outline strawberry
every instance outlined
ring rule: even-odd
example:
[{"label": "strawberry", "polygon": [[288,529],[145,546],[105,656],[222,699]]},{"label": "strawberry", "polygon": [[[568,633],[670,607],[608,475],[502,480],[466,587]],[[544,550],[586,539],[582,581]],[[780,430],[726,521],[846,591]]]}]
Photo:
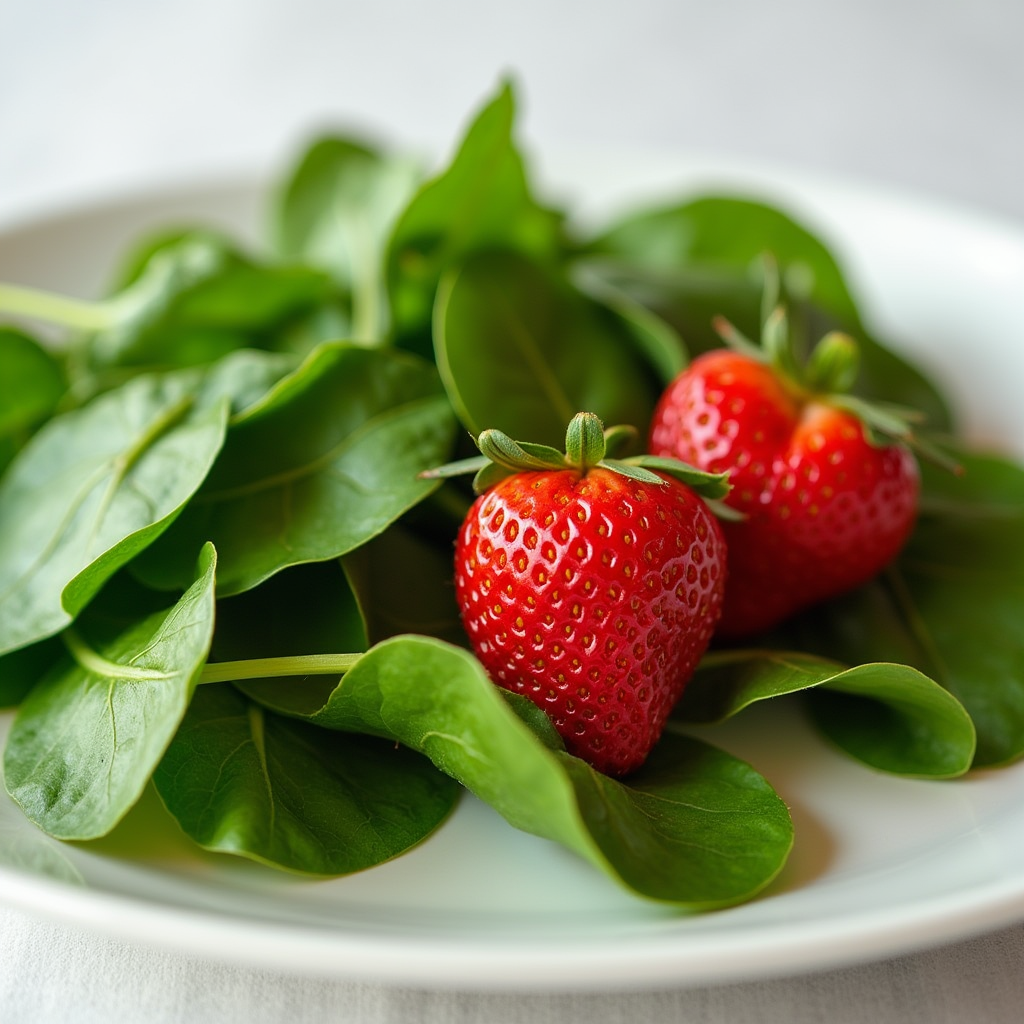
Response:
[{"label": "strawberry", "polygon": [[778,307],[766,321],[762,348],[752,345],[723,320],[715,325],[731,348],[714,350],[695,359],[667,388],[656,408],[650,432],[649,451],[682,459],[708,471],[726,473],[732,486],[726,503],[743,514],[744,520],[723,523],[728,547],[729,584],[718,636],[739,637],[769,629],[801,609],[867,582],[896,556],[914,527],[919,496],[919,470],[908,444],[914,440],[904,411],[871,405],[844,392],[856,377],[857,349],[850,337],[834,332],[821,340],[803,367],[796,362],[784,311]]},{"label": "strawberry", "polygon": [[475,653],[496,685],[526,696],[547,713],[569,750],[606,774],[620,776],[640,767],[657,740],[666,719],[710,641],[722,607],[725,553],[721,530],[714,514],[692,487],[711,498],[725,494],[724,479],[669,460],[648,457],[620,460],[606,458],[606,446],[625,437],[620,427],[606,433],[595,415],[583,412],[569,424],[565,454],[544,446],[519,444],[497,431],[484,431],[476,441],[484,457],[433,472],[443,476],[464,468],[480,469],[475,486],[480,493],[467,514],[455,544],[455,589],[464,625]]}]

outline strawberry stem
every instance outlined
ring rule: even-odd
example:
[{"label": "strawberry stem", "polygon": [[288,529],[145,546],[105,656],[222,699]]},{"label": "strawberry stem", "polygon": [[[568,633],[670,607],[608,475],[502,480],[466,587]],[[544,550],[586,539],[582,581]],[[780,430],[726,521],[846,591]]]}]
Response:
[{"label": "strawberry stem", "polygon": [[606,455],[606,439],[603,423],[595,414],[587,412],[576,413],[567,427],[565,446],[566,461],[580,470],[581,474],[586,475],[588,470],[600,464]]},{"label": "strawberry stem", "polygon": [[834,331],[825,335],[815,346],[810,355],[802,374],[809,388],[816,393],[846,393],[853,385],[859,372],[860,356],[859,348],[853,338],[842,332]]}]

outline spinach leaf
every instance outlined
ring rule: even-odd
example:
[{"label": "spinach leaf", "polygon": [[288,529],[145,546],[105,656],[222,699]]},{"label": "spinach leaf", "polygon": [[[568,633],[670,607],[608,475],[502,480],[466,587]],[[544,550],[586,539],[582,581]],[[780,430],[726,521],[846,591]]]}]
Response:
[{"label": "spinach leaf", "polygon": [[337,560],[289,567],[258,586],[233,597],[218,599],[217,626],[211,653],[211,662],[364,651],[368,645],[364,616],[345,572]]},{"label": "spinach leaf", "polygon": [[924,464],[923,512],[918,526],[904,552],[884,575],[864,588],[806,614],[788,627],[795,644],[836,658],[903,662],[916,667],[946,687],[965,706],[977,729],[976,765],[995,765],[1012,761],[1024,754],[1024,637],[1019,626],[1024,619],[1024,469],[999,457],[958,452],[955,456],[965,469],[960,477]]},{"label": "spinach leaf", "polygon": [[688,364],[689,357],[686,345],[674,327],[628,291],[618,286],[604,274],[592,272],[584,264],[576,267],[572,278],[581,290],[616,314],[621,321],[627,336],[632,341],[635,352],[654,370],[660,383],[665,386]]},{"label": "spinach leaf", "polygon": [[282,379],[296,368],[296,359],[288,354],[243,349],[233,353],[209,367],[190,372],[180,371],[180,380],[190,381],[196,404],[199,408],[211,406],[226,400],[231,418],[237,419],[260,401]]},{"label": "spinach leaf", "polygon": [[63,644],[55,636],[48,639],[11,652],[0,657],[0,708],[17,706],[34,685],[44,676],[61,657],[64,652]]},{"label": "spinach leaf", "polygon": [[446,278],[439,290],[434,332],[436,361],[450,399],[464,426],[474,435],[487,428],[497,428],[512,436],[560,448],[569,422],[579,410],[593,411],[607,423],[645,427],[653,410],[654,388],[634,359],[620,325],[561,278],[522,256],[508,252],[493,252],[469,257],[460,269]]},{"label": "spinach leaf", "polygon": [[89,839],[108,833],[136,802],[181,722],[208,651],[213,632],[215,552],[207,545],[200,556],[195,582],[172,608],[146,617],[119,633],[95,644],[86,618],[79,631],[65,633],[71,658],[58,665],[25,699],[13,722],[4,753],[4,773],[7,790],[32,821],[49,834],[60,839]]},{"label": "spinach leaf", "polygon": [[[451,541],[443,546],[434,543],[421,532],[402,520],[343,559],[344,569],[365,620],[369,642],[374,643],[402,633],[417,633],[437,637],[457,644],[466,642],[454,593]],[[355,651],[353,646],[336,646],[334,650]]]},{"label": "spinach leaf", "polygon": [[691,267],[709,267],[735,274],[755,269],[765,253],[772,253],[790,290],[795,290],[844,319],[855,322],[859,321],[858,309],[834,257],[817,237],[782,211],[770,205],[745,198],[709,195],[631,215],[610,226],[587,246],[590,251],[621,259],[635,266],[666,272]]},{"label": "spinach leaf", "polygon": [[53,879],[65,884],[84,886],[85,882],[79,870],[67,857],[61,843],[49,838],[22,818],[21,821],[0,821],[0,864],[33,876]]},{"label": "spinach leaf", "polygon": [[557,736],[545,719],[539,736],[528,723],[539,724],[536,709],[521,717],[486,675],[479,663],[463,650],[426,637],[403,636],[378,644],[359,660],[319,708],[293,684],[245,684],[245,691],[272,709],[333,729],[371,734],[400,742],[427,755],[444,772],[461,782],[518,828],[560,842],[635,892],[649,898],[695,908],[727,905],[749,898],[773,878],[786,860],[792,841],[792,826],[786,807],[763,778],[744,763],[697,740],[670,734],[658,745],[645,767],[623,782],[607,778],[558,748]]},{"label": "spinach leaf", "polygon": [[274,206],[272,228],[274,247],[284,258],[328,271],[350,300],[353,326],[344,336],[369,342],[381,340],[387,333],[388,302],[385,284],[385,257],[392,228],[419,183],[421,174],[418,163],[406,157],[388,155],[354,140],[340,137],[324,137],[309,147],[287,179]]},{"label": "spinach leaf", "polygon": [[22,451],[0,483],[0,654],[54,635],[70,623],[105,581],[165,529],[201,484],[223,442],[228,408],[225,398],[206,404],[198,391],[202,378],[189,373],[144,376],[100,397],[87,406],[51,419]]},{"label": "spinach leaf", "polygon": [[[124,631],[146,616],[166,609],[168,594],[147,589],[138,584],[126,569],[121,569],[105,582],[98,595],[92,599],[87,609],[90,638],[96,643],[102,643]],[[0,706],[14,706],[67,655],[66,645],[61,636],[57,635],[11,652],[0,658]]]},{"label": "spinach leaf", "polygon": [[884,346],[867,330],[840,267],[824,243],[785,212],[763,202],[724,196],[701,196],[685,202],[628,216],[585,245],[590,274],[599,275],[602,267],[609,280],[647,304],[677,328],[693,353],[722,344],[710,326],[713,315],[725,315],[750,337],[760,333],[762,278],[757,272],[763,256],[770,253],[777,262],[794,323],[811,343],[833,328],[853,333],[861,349],[861,374],[855,389],[863,394],[918,409],[927,416],[933,430],[947,429],[951,416],[942,396],[920,371]]},{"label": "spinach leaf", "polygon": [[238,855],[274,866],[315,875],[340,875],[362,870],[397,856],[423,840],[445,820],[458,797],[460,788],[425,758],[395,743],[363,735],[344,735],[270,713],[228,685],[202,686],[153,778],[158,792],[187,835],[207,850]]},{"label": "spinach leaf", "polygon": [[283,265],[260,262],[241,253],[231,241],[212,231],[194,230],[149,240],[131,264],[124,287],[101,305],[109,324],[89,338],[85,349],[79,352],[80,373],[96,375],[112,367],[178,367],[210,363],[239,348],[283,349],[288,326],[298,317],[329,302],[335,291],[326,273],[298,263]]},{"label": "spinach leaf", "polygon": [[208,538],[216,544],[219,558],[218,591],[222,597],[249,589],[287,566],[337,558],[377,535],[437,485],[417,478],[418,472],[445,461],[453,441],[454,423],[433,367],[410,355],[345,343],[328,343],[317,348],[302,366],[234,422],[222,453],[207,480],[170,531],[132,566],[142,580],[155,587],[178,587],[189,553]]},{"label": "spinach leaf", "polygon": [[848,754],[879,770],[903,775],[941,778],[961,775],[971,767],[975,746],[975,732],[971,719],[956,699],[935,682],[907,665],[872,663],[849,667],[801,652],[766,649],[746,649],[708,654],[688,685],[672,716],[677,721],[709,723],[724,720],[755,701],[800,692],[809,698],[812,717],[827,736]]},{"label": "spinach leaf", "polygon": [[399,218],[390,243],[387,261],[393,331],[400,344],[425,350],[437,286],[445,271],[462,263],[469,254],[498,246],[551,262],[560,257],[563,245],[562,215],[539,204],[532,191],[522,156],[512,137],[516,111],[512,87],[506,83],[475,117],[449,167],[419,189]]},{"label": "spinach leaf", "polygon": [[32,338],[20,331],[0,326],[0,473],[35,427],[52,414],[65,390],[64,373],[58,361]]}]

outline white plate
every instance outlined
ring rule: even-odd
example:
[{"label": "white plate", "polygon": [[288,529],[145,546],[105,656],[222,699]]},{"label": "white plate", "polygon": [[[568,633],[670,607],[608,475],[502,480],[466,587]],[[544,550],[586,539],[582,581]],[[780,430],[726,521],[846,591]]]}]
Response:
[{"label": "white plate", "polygon": [[[468,797],[439,833],[408,856],[351,878],[314,883],[194,850],[149,796],[111,838],[91,845],[61,845],[39,834],[5,796],[0,797],[0,898],[13,905],[129,939],[222,959],[288,970],[432,987],[541,989],[673,986],[796,972],[890,955],[1024,920],[1024,764],[938,784],[877,775],[827,749],[784,701],[746,713],[711,738],[751,761],[790,803],[797,830],[797,847],[783,874],[761,898],[742,907],[691,917],[636,899],[561,848],[513,830],[485,806]],[[966,431],[1024,457],[1024,233],[972,215],[888,194],[776,172],[753,173],[732,167],[585,160],[559,169],[558,182],[588,181],[587,209],[606,209],[637,196],[707,181],[730,182],[783,202],[836,244],[872,322],[941,380],[961,409]],[[189,216],[255,234],[261,204],[255,187],[232,184],[140,195],[0,230],[0,278],[91,295],[106,281],[121,246],[140,229]]]}]

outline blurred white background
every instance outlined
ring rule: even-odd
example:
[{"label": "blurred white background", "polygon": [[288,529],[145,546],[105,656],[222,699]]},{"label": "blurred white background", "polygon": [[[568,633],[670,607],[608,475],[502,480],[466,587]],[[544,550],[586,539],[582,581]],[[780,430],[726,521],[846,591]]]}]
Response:
[{"label": "blurred white background", "polygon": [[0,82],[0,217],[155,180],[276,166],[313,132],[326,125],[366,126],[395,142],[445,156],[469,113],[506,71],[519,81],[525,139],[532,149],[615,148],[736,156],[895,185],[1024,220],[1024,132],[1020,127],[1024,92],[1024,4],[1017,0],[803,0],[695,2],[691,0],[517,0],[498,5],[487,0],[381,0],[373,4],[336,0],[2,0]]}]

